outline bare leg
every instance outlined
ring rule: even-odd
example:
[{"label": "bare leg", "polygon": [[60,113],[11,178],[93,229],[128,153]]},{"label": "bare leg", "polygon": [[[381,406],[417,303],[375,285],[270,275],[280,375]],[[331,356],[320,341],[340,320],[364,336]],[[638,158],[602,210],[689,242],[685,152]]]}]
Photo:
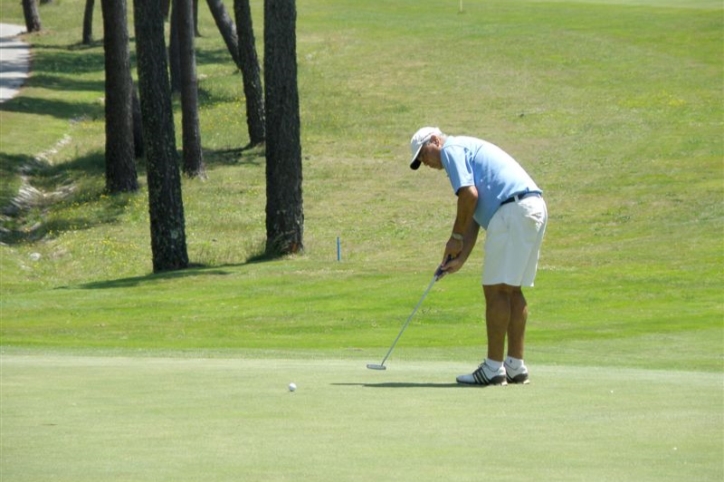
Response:
[{"label": "bare leg", "polygon": [[508,356],[520,359],[524,359],[524,339],[528,312],[526,300],[521,289],[517,286],[512,292],[510,319],[507,332],[508,338]]},{"label": "bare leg", "polygon": [[[476,385],[506,385],[506,372],[503,368],[506,336],[510,328],[512,321],[511,317],[514,298],[515,287],[503,284],[495,285],[482,285],[486,302],[486,322],[488,346],[488,350],[486,363],[482,365],[471,374],[462,375],[456,378],[458,383]],[[492,361],[500,362],[497,366]],[[512,380],[516,383],[524,383],[518,381]]]},{"label": "bare leg", "polygon": [[488,351],[487,356],[489,359],[502,362],[504,360],[505,346],[505,339],[512,321],[513,293],[514,287],[503,284],[495,285],[484,285],[483,288],[486,301],[486,322],[488,345]]}]

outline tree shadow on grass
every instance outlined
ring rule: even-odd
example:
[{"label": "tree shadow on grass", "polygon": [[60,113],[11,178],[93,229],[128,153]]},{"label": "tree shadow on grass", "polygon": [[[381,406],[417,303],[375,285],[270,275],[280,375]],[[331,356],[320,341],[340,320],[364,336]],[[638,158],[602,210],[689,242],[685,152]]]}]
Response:
[{"label": "tree shadow on grass", "polygon": [[[140,276],[110,280],[92,282],[79,285],[78,288],[85,289],[104,289],[125,288],[134,287],[145,284],[168,280],[199,276],[225,276],[230,274],[230,272],[218,269],[209,269],[205,266],[193,266],[187,269],[172,271],[168,271]],[[71,287],[65,286],[57,289],[67,289]]]},{"label": "tree shadow on grass", "polygon": [[[222,65],[227,64],[231,70],[239,71],[227,49],[223,48],[213,49],[205,49],[207,48],[199,50],[196,54],[196,60],[198,65],[210,65],[215,64]],[[240,84],[241,82],[241,73],[239,73]]]},{"label": "tree shadow on grass", "polygon": [[33,72],[40,73],[50,73],[64,75],[68,75],[68,81],[72,82],[77,79],[79,75],[96,73],[105,71],[105,60],[102,39],[90,45],[85,45],[78,43],[63,45],[46,44],[39,41],[33,42],[32,46],[34,61],[32,67]]},{"label": "tree shadow on grass", "polygon": [[[79,119],[83,118],[100,119],[104,118],[104,106],[99,102],[69,102],[64,100],[39,98],[25,95],[16,97],[3,104],[3,111],[42,116],[50,116],[64,120],[71,119]],[[58,83],[53,87],[61,92],[63,90],[62,83]]]},{"label": "tree shadow on grass", "polygon": [[235,264],[226,264],[219,266],[213,266],[197,263],[191,263],[188,268],[171,271],[166,271],[139,276],[110,280],[98,281],[82,284],[75,286],[61,286],[56,289],[68,289],[72,288],[89,289],[103,289],[126,288],[168,280],[200,276],[227,276],[233,273],[222,268],[232,268],[257,263],[272,261],[282,256],[264,253],[257,255],[253,255],[248,258],[246,262]]},{"label": "tree shadow on grass", "polygon": [[263,145],[259,146],[246,145],[246,146],[237,148],[217,149],[204,148],[204,163],[209,167],[220,165],[225,166],[242,165],[255,166],[260,167],[265,165],[265,149]]}]

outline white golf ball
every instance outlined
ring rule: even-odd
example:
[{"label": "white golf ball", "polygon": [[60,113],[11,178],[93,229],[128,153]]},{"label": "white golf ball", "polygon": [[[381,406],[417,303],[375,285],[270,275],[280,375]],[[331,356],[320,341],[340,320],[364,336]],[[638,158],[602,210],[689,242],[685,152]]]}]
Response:
[{"label": "white golf ball", "polygon": [[292,392],[296,391],[297,387],[295,383],[290,383],[288,387],[289,391]]}]

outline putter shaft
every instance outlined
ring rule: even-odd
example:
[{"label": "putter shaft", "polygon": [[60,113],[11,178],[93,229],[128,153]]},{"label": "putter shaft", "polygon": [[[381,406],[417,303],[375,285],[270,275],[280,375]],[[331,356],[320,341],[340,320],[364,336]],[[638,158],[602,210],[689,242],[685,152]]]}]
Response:
[{"label": "putter shaft", "polygon": [[433,277],[433,278],[417,304],[403,325],[400,331],[382,361],[379,365],[368,364],[366,368],[378,370],[385,370],[386,368],[384,365],[396,345],[402,334],[407,327],[410,321],[424,300],[434,284],[440,278],[440,271],[438,270]]}]

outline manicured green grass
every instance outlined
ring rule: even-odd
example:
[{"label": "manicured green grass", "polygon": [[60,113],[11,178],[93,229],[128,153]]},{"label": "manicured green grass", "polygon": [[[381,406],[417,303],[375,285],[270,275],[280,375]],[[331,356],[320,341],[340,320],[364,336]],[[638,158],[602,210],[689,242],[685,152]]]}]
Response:
[{"label": "manicured green grass", "polygon": [[[459,2],[327,0],[298,1],[298,55],[304,165],[305,254],[287,259],[254,262],[264,244],[264,156],[261,150],[239,152],[247,142],[241,81],[202,2],[198,59],[203,146],[210,179],[182,181],[191,270],[152,275],[146,194],[110,196],[103,193],[103,45],[80,47],[82,0],[66,0],[41,7],[46,32],[26,38],[34,47],[33,75],[19,97],[0,105],[2,202],[14,196],[22,174],[47,196],[19,218],[3,221],[14,233],[0,249],[0,344],[2,348],[2,480],[39,480],[52,472],[60,480],[239,480],[372,480],[577,480],[722,480],[724,265],[723,16],[720,2],[680,0],[600,2],[512,1]],[[491,390],[458,390],[446,385],[483,358],[485,342],[480,274],[481,246],[461,272],[436,284],[393,353],[388,373],[367,372],[363,364],[380,360],[430,280],[453,221],[455,200],[443,174],[407,169],[408,138],[421,125],[437,125],[449,133],[480,135],[514,154],[543,188],[551,216],[535,289],[525,291],[530,307],[526,358],[534,376],[531,386]],[[23,23],[19,3],[1,0],[3,22]],[[262,1],[252,1],[258,49],[262,52]],[[524,454],[524,464],[507,463],[509,451]],[[284,390],[290,380],[301,386],[293,396]],[[342,261],[336,261],[336,237],[341,239]],[[96,13],[96,39],[101,33],[100,10]]]},{"label": "manicured green grass", "polygon": [[[647,370],[538,366],[531,385],[482,388],[459,387],[450,381],[457,371],[468,369],[464,363],[395,361],[386,372],[368,371],[361,362],[327,357],[309,359],[247,358],[196,358],[65,356],[33,351],[29,354],[3,352],[2,437],[3,480],[19,481],[56,480],[60,481],[261,480],[367,481],[372,480],[540,481],[714,481],[722,479],[721,379],[718,374],[668,371],[655,373]],[[286,391],[289,382],[296,382],[297,392]]]}]

